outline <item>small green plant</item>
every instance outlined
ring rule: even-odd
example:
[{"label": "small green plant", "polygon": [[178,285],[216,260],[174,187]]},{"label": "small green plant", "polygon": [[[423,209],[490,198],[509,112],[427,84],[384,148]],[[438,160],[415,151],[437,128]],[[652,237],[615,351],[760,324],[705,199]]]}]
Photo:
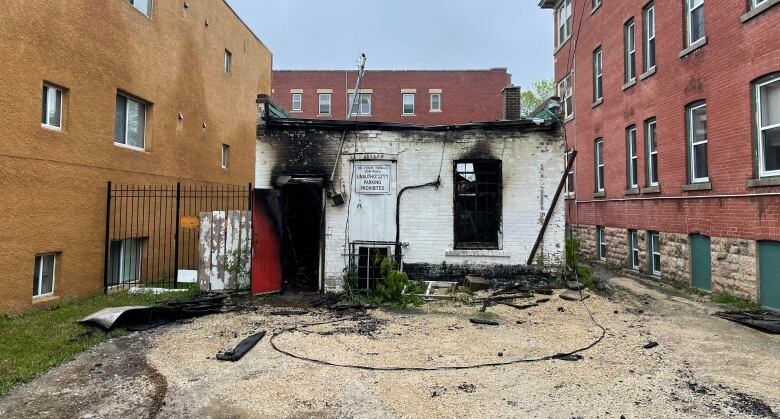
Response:
[{"label": "small green plant", "polygon": [[375,258],[373,264],[378,264],[381,278],[376,285],[376,290],[358,290],[357,268],[352,265],[345,269],[342,276],[343,288],[350,300],[372,305],[385,305],[399,307],[405,307],[411,305],[420,305],[424,302],[422,298],[414,294],[422,293],[421,288],[417,283],[410,280],[407,274],[398,270],[393,259],[384,256]]},{"label": "small green plant", "polygon": [[586,265],[582,263],[580,256],[580,248],[581,244],[578,239],[571,238],[566,240],[565,250],[566,254],[566,276],[567,280],[573,280],[577,279],[587,287],[591,289],[596,289],[598,286],[598,280],[593,277],[592,270]]},{"label": "small green plant", "polygon": [[234,277],[236,281],[236,289],[248,289],[249,287],[249,251],[247,247],[243,247],[238,249],[227,251],[222,260],[222,267],[224,271]]},{"label": "small green plant", "polygon": [[730,305],[739,310],[743,310],[748,311],[757,310],[761,309],[761,306],[751,301],[737,297],[725,291],[721,291],[713,294],[712,296],[712,300],[717,303],[726,305]]}]

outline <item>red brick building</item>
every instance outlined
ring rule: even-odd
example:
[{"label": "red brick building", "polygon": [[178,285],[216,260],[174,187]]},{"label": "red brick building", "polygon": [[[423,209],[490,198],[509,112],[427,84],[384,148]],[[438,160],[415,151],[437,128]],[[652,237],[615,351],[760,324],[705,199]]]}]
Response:
[{"label": "red brick building", "polygon": [[[407,123],[426,125],[455,124],[503,119],[504,108],[502,94],[503,89],[511,84],[511,76],[503,67],[487,70],[417,71],[367,71],[361,83],[359,100],[354,107],[353,118],[358,120]],[[350,95],[355,87],[357,71],[319,71],[276,70],[273,74],[273,100],[287,110],[293,117],[304,118],[345,119]]]},{"label": "red brick building", "polygon": [[780,23],[780,0],[542,0],[539,6],[554,10],[555,46],[555,75],[562,103],[568,148],[577,150],[575,166],[567,192],[567,215],[570,226],[581,240],[583,253],[603,263],[670,280],[678,280],[706,290],[725,291],[780,310]]}]

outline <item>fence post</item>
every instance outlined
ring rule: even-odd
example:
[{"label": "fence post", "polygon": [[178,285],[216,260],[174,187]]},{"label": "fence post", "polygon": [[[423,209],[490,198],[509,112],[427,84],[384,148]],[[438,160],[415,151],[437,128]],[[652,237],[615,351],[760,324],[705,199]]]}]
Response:
[{"label": "fence post", "polygon": [[176,215],[175,222],[174,245],[174,288],[178,288],[178,270],[179,248],[179,239],[180,217],[181,195],[181,186],[180,182],[177,182],[176,191]]},{"label": "fence post", "polygon": [[107,181],[106,206],[105,234],[104,261],[104,294],[108,293],[109,270],[110,237],[111,202],[112,196],[112,181]]}]

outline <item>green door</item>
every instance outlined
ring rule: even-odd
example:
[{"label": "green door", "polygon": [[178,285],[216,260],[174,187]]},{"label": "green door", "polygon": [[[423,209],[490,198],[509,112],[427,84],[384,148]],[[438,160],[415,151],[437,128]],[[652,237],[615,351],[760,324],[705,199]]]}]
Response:
[{"label": "green door", "polygon": [[780,243],[776,242],[758,242],[759,258],[759,283],[760,305],[775,309],[780,310]]},{"label": "green door", "polygon": [[699,235],[693,235],[690,237],[691,247],[691,265],[692,271],[693,287],[709,291],[711,290],[711,258],[710,237]]}]

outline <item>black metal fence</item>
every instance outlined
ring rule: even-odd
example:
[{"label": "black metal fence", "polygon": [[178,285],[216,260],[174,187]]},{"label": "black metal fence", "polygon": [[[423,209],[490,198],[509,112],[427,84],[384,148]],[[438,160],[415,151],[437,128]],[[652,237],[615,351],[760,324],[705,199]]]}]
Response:
[{"label": "black metal fence", "polygon": [[104,263],[104,286],[106,292],[114,289],[142,286],[146,287],[177,288],[180,281],[179,270],[198,271],[198,249],[200,238],[200,214],[204,212],[225,211],[251,211],[252,186],[224,185],[198,185],[184,186],[179,183],[172,185],[113,185],[108,181],[106,200],[105,248]]}]

